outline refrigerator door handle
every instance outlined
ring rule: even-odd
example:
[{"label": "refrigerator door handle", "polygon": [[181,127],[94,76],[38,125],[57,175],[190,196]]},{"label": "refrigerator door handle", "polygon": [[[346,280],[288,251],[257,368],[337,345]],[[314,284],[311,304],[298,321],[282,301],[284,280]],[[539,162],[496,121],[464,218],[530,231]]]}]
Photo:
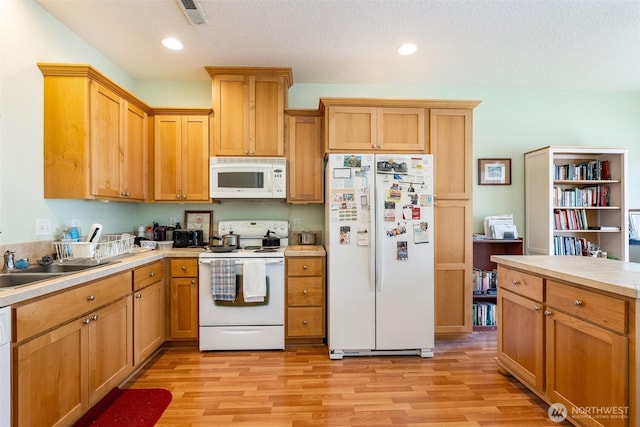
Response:
[{"label": "refrigerator door handle", "polygon": [[377,178],[374,172],[370,182],[376,182],[374,195],[375,197],[373,206],[377,206],[375,210],[374,208],[371,216],[370,214],[371,222],[371,226],[372,234],[371,238],[373,249],[369,252],[372,254],[371,265],[371,269],[373,276],[371,283],[375,283],[376,291],[381,293],[383,280],[382,273],[382,249],[381,244],[376,243],[378,231],[376,227],[376,222],[382,219],[376,217],[378,214],[377,203],[381,203],[384,199],[381,186],[377,186]]}]

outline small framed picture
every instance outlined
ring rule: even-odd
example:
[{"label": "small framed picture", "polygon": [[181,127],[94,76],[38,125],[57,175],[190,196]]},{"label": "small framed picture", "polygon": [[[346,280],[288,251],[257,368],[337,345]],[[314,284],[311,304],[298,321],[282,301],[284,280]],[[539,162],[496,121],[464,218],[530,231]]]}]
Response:
[{"label": "small framed picture", "polygon": [[209,241],[208,240],[213,228],[213,211],[185,211],[184,216],[184,228],[192,230],[203,230],[203,234],[205,241]]},{"label": "small framed picture", "polygon": [[511,158],[505,158],[489,159],[485,158],[483,159],[478,159],[478,185],[511,185]]}]

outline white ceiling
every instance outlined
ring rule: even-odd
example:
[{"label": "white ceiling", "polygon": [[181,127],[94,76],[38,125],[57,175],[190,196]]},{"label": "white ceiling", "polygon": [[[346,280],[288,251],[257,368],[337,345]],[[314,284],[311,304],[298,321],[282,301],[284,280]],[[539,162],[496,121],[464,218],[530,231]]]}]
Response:
[{"label": "white ceiling", "polygon": [[[195,26],[188,21],[177,0],[35,0],[43,7],[87,42],[136,79],[185,80],[202,81],[210,79],[203,66],[257,66],[292,67],[294,83],[396,84],[413,85],[549,88],[640,91],[640,0],[199,0],[210,25]],[[186,49],[180,52],[169,51],[160,44],[161,39],[170,35],[183,40]],[[418,45],[417,53],[409,57],[399,57],[394,50],[406,40]]]}]

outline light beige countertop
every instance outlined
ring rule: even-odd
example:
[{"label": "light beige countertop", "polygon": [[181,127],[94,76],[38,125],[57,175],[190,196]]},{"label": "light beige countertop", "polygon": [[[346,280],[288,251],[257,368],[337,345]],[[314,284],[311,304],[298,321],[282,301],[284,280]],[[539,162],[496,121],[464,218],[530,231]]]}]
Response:
[{"label": "light beige countertop", "polygon": [[535,274],[580,285],[591,288],[633,298],[640,299],[640,263],[626,262],[601,258],[570,256],[522,255],[492,255],[490,260],[497,264],[523,270]]},{"label": "light beige countertop", "polygon": [[[197,257],[203,250],[199,248],[186,248],[182,249],[134,251],[135,252],[104,261],[111,261],[105,265],[36,282],[17,288],[0,288],[0,307],[7,306],[69,288],[143,265],[155,261],[170,257]],[[18,272],[8,274],[23,274]]]},{"label": "light beige countertop", "polygon": [[291,257],[316,256],[325,256],[326,252],[324,248],[320,245],[288,245],[284,256]]}]

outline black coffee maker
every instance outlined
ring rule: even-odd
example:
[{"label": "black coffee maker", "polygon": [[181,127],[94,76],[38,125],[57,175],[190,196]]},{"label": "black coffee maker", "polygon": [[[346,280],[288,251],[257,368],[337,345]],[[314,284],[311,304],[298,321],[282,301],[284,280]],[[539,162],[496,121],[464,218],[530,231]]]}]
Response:
[{"label": "black coffee maker", "polygon": [[204,238],[204,234],[203,230],[191,229],[175,229],[173,233],[174,248],[201,247],[205,246]]}]

